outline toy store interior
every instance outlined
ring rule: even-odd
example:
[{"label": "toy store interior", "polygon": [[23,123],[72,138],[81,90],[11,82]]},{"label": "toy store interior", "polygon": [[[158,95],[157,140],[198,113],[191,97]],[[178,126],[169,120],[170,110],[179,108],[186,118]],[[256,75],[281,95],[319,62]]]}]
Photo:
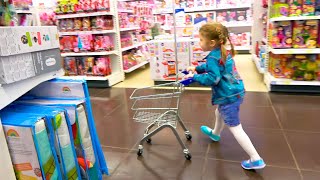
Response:
[{"label": "toy store interior", "polygon": [[[320,134],[319,112],[320,107],[320,0],[0,0],[0,169],[1,179],[42,180],[68,180],[179,179],[188,180],[209,179],[222,180],[227,179],[320,180],[319,142]],[[219,113],[224,104],[212,105],[211,97],[219,96],[211,86],[203,86],[195,81],[187,70],[191,66],[209,67],[205,58],[209,54],[200,47],[200,27],[211,22],[219,22],[228,29],[230,42],[236,51],[233,70],[238,72],[244,84],[245,94],[238,115],[242,126],[266,164],[263,169],[249,171],[241,165],[242,161],[249,158],[247,151],[226,127],[222,132],[220,141],[216,142],[202,131],[202,125],[212,128],[210,134],[216,131],[219,120],[225,120]],[[219,82],[214,87],[219,87]]]}]

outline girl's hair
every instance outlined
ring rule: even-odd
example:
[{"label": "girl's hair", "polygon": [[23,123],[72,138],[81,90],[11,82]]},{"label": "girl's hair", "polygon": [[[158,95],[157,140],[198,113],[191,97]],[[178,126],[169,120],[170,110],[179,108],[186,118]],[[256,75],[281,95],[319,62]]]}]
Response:
[{"label": "girl's hair", "polygon": [[233,56],[237,53],[236,52],[234,49],[234,47],[230,40],[228,29],[220,23],[216,22],[211,22],[206,24],[205,24],[200,28],[199,33],[207,39],[210,40],[215,40],[221,48],[221,57],[223,62],[225,62],[227,58],[228,54],[228,51],[225,46],[228,43],[230,43],[231,49],[230,51],[232,56]]}]

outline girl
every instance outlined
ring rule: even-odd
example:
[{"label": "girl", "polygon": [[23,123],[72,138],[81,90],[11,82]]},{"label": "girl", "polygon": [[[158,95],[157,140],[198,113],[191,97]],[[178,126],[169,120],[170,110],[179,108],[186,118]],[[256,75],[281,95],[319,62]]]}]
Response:
[{"label": "girl", "polygon": [[220,141],[220,135],[224,127],[224,123],[228,126],[231,132],[242,147],[250,157],[250,159],[242,162],[241,164],[244,169],[263,169],[266,165],[263,160],[259,155],[248,136],[244,131],[240,123],[239,114],[240,105],[242,104],[245,91],[243,83],[236,69],[233,57],[235,53],[233,46],[230,41],[228,31],[226,27],[219,23],[207,23],[200,28],[200,45],[203,51],[211,51],[206,58],[206,63],[196,67],[189,67],[188,71],[197,72],[192,74],[187,75],[187,78],[191,78],[203,85],[208,86],[212,86],[212,104],[219,105],[215,111],[216,119],[214,130],[206,126],[201,126],[201,131],[215,142]]}]

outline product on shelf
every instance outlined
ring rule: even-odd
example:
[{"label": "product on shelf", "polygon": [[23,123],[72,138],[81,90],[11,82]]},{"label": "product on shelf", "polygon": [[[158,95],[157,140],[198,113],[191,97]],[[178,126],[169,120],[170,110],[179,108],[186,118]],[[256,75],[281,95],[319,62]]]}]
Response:
[{"label": "product on shelf", "polygon": [[93,35],[91,34],[81,34],[79,35],[78,36],[78,45],[80,52],[85,52],[94,50],[93,49]]},{"label": "product on shelf", "polygon": [[67,76],[71,76],[79,74],[78,73],[76,59],[75,57],[65,57],[64,60],[64,67],[65,73]]},{"label": "product on shelf", "polygon": [[80,58],[76,58],[78,71],[78,75],[82,75],[91,76],[93,75],[94,59],[96,58],[93,57],[78,57]]},{"label": "product on shelf", "polygon": [[249,32],[245,32],[243,33],[236,34],[234,33],[230,33],[230,39],[231,43],[235,46],[234,47],[240,46],[238,47],[249,47],[250,45],[250,39],[251,33]]},{"label": "product on shelf", "polygon": [[286,3],[278,3],[280,4],[275,4],[272,6],[273,10],[272,13],[272,17],[287,17],[289,13],[289,5]]},{"label": "product on shelf", "polygon": [[318,2],[315,0],[273,0],[273,3],[271,11],[271,17],[275,17],[300,16],[300,15],[305,16],[312,16],[317,15],[317,10]]},{"label": "product on shelf", "polygon": [[294,39],[293,43],[293,47],[296,48],[316,48],[317,44],[318,32],[318,20],[308,20],[304,21],[294,21],[293,24],[293,39]]},{"label": "product on shelf", "polygon": [[82,20],[82,30],[85,31],[90,31],[91,29],[91,21],[89,17],[84,17]]},{"label": "product on shelf", "polygon": [[68,1],[64,0],[58,0],[55,12],[58,14],[77,13],[89,12],[98,11],[110,11],[110,4],[109,0],[78,0],[80,1],[72,0]]},{"label": "product on shelf", "polygon": [[319,76],[320,68],[320,56],[318,55],[278,55],[270,54],[269,71],[274,77],[279,78],[284,78],[291,79],[299,81],[305,81],[320,80]]},{"label": "product on shelf", "polygon": [[112,17],[110,16],[97,16],[95,17],[91,17],[77,18],[63,19],[59,20],[59,29],[61,32],[70,31],[68,32],[77,31],[81,31],[100,30],[111,30],[114,28],[113,23]]},{"label": "product on shelf", "polygon": [[32,0],[12,0],[12,3],[15,9],[17,9],[28,10],[32,5]]},{"label": "product on shelf", "polygon": [[60,48],[61,52],[79,52],[78,42],[78,38],[75,36],[64,36],[60,38]]},{"label": "product on shelf", "polygon": [[96,76],[106,76],[111,74],[111,61],[109,57],[99,57],[101,58],[96,58],[95,61],[95,65],[93,69],[93,74]]},{"label": "product on shelf", "polygon": [[315,15],[315,0],[303,0],[303,4],[302,7],[303,11],[302,14],[306,16],[311,16]]},{"label": "product on shelf", "polygon": [[320,0],[316,0],[315,5],[315,15],[318,16],[320,15]]},{"label": "product on shelf", "polygon": [[[271,47],[276,48],[291,48],[293,43],[292,36],[295,33],[292,33],[292,25],[291,21],[283,21],[279,22],[275,22],[272,24],[270,24],[270,36],[271,38],[270,43]],[[293,37],[294,39],[296,38],[294,37]]]},{"label": "product on shelf", "polygon": [[302,0],[289,0],[289,16],[298,16],[302,15]]}]

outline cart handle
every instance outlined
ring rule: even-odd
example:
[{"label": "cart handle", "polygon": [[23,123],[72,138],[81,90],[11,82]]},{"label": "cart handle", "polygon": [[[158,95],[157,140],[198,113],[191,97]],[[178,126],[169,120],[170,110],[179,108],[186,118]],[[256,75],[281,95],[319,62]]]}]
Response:
[{"label": "cart handle", "polygon": [[[187,78],[189,79],[185,79],[178,82],[182,84],[185,86],[189,85],[195,82],[193,79],[194,78]],[[185,75],[192,74],[192,71],[189,71],[189,72],[186,70],[182,71],[181,73]]]}]

